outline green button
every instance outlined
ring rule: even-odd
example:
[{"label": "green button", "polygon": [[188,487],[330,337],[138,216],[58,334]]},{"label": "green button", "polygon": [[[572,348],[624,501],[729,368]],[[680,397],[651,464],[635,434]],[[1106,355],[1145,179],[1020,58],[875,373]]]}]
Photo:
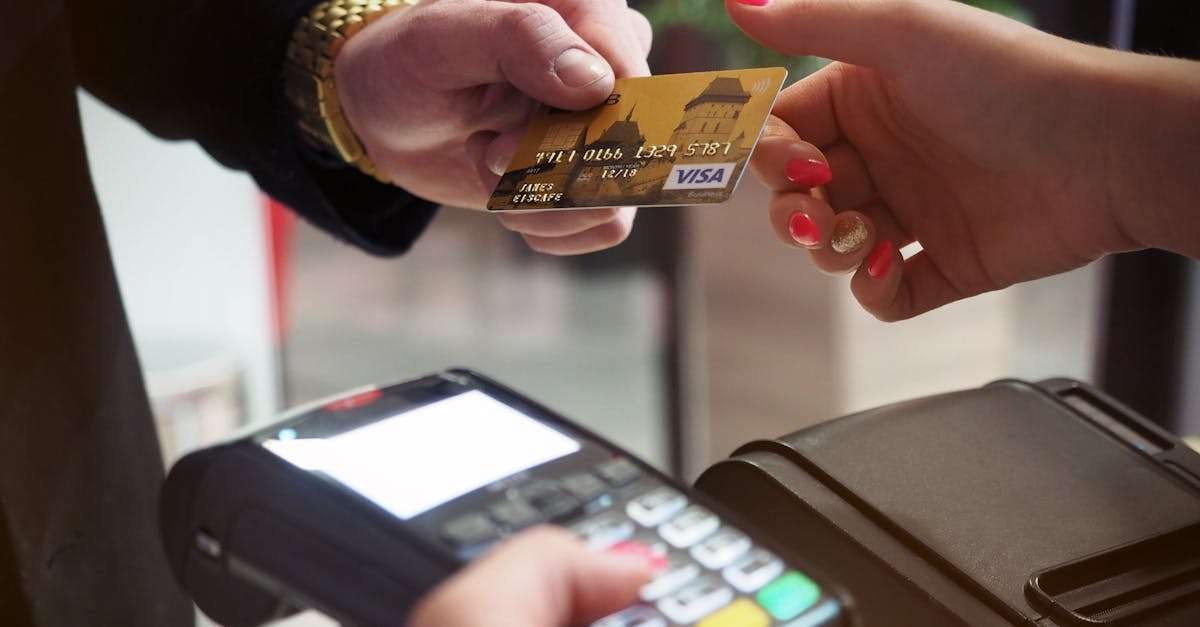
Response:
[{"label": "green button", "polygon": [[797,616],[812,606],[821,596],[820,588],[812,581],[797,571],[789,571],[784,574],[760,590],[757,596],[757,601],[773,616],[779,620],[788,620]]}]

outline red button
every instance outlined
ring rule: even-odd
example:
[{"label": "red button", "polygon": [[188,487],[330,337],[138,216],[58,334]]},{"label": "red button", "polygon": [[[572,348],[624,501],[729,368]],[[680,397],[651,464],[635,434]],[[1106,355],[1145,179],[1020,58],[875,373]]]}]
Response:
[{"label": "red button", "polygon": [[627,540],[618,543],[609,548],[608,552],[615,554],[643,558],[655,570],[662,570],[668,565],[668,561],[664,546],[655,547],[635,540]]}]

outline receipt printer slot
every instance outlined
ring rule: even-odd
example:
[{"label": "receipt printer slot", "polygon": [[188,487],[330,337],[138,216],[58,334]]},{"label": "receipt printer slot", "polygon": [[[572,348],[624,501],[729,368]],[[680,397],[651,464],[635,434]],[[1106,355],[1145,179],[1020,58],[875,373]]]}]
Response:
[{"label": "receipt printer slot", "polygon": [[1200,523],[1182,529],[1050,568],[1033,575],[1028,583],[1029,592],[1055,610],[1058,616],[1072,623],[1084,625],[1111,624],[1160,607],[1200,590]]}]

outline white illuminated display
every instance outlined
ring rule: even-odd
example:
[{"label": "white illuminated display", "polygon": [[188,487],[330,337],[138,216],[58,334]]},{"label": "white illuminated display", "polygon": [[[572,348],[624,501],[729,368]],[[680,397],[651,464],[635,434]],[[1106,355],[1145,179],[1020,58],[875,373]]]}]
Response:
[{"label": "white illuminated display", "polygon": [[580,443],[479,391],[471,391],[426,405],[330,438],[273,439],[263,442],[267,449],[303,469],[322,471],[399,517],[410,518],[496,480],[577,451]]}]

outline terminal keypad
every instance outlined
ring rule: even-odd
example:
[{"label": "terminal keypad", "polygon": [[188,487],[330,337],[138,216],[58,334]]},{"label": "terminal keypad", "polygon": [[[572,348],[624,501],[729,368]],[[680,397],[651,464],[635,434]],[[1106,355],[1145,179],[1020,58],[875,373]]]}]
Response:
[{"label": "terminal keypad", "polygon": [[627,518],[616,513],[609,512],[575,525],[572,529],[590,548],[597,550],[606,550],[619,543],[630,539],[636,531],[636,524]]},{"label": "terminal keypad", "polygon": [[782,574],[784,567],[783,561],[764,549],[758,548],[753,550],[723,570],[723,577],[728,581],[739,591],[745,593],[752,593]]},{"label": "terminal keypad", "polygon": [[677,590],[700,576],[702,572],[700,565],[680,554],[676,553],[667,558],[667,563],[665,567],[660,569],[653,580],[641,587],[640,594],[643,601],[653,602]]},{"label": "terminal keypad", "polygon": [[542,515],[527,502],[521,499],[507,499],[496,503],[489,508],[490,513],[492,518],[509,529],[514,531],[519,530],[542,521]]},{"label": "terminal keypad", "polygon": [[499,530],[485,515],[474,513],[465,515],[450,521],[443,528],[442,537],[456,547],[461,548],[477,546],[499,538]]},{"label": "terminal keypad", "polygon": [[557,482],[545,480],[535,482],[523,488],[519,491],[520,496],[524,499],[548,521],[555,522],[562,521],[578,512],[582,506],[582,502],[563,488]]},{"label": "terminal keypad", "polygon": [[637,466],[627,459],[623,458],[618,458],[599,464],[596,469],[598,475],[602,478],[612,487],[621,487],[629,484],[638,479],[642,474],[641,470]]},{"label": "terminal keypad", "polygon": [[721,609],[734,600],[734,593],[731,588],[715,577],[705,577],[689,584],[675,593],[659,601],[657,607],[667,618],[677,623],[685,624],[694,622]]},{"label": "terminal keypad", "polygon": [[[646,478],[631,485],[624,501],[623,513],[637,528],[630,538],[609,547],[626,553],[631,544],[642,548],[636,550],[663,556],[654,578],[639,590],[641,603],[598,621],[591,627],[668,627],[674,625],[695,625],[699,627],[815,627],[827,624],[839,614],[836,601],[824,597],[819,587],[799,571],[789,569],[781,559],[765,548],[755,546],[751,538],[734,527],[724,524],[716,514],[697,504],[677,490]],[[592,545],[593,528],[585,523],[575,531]],[[614,526],[612,511],[586,520],[604,521],[601,528]],[[615,499],[614,509],[621,506],[621,499]]]},{"label": "terminal keypad", "polygon": [[662,487],[651,491],[631,500],[626,507],[626,512],[629,517],[645,527],[655,527],[671,518],[687,505],[687,498],[679,492],[668,487]]},{"label": "terminal keypad", "polygon": [[592,627],[667,627],[667,623],[664,617],[652,608],[644,605],[636,605],[594,623]]},{"label": "terminal keypad", "polygon": [[706,568],[716,570],[720,569],[728,565],[751,548],[752,544],[749,538],[740,532],[730,527],[724,527],[693,546],[690,551],[692,557]]},{"label": "terminal keypad", "polygon": [[688,507],[659,527],[659,532],[666,541],[678,548],[685,549],[705,538],[717,530],[720,525],[719,519],[705,508],[695,505]]},{"label": "terminal keypad", "polygon": [[500,494],[482,511],[461,515],[442,525],[441,536],[461,551],[477,551],[500,538],[540,522],[563,522],[592,549],[642,557],[656,569],[655,577],[639,589],[640,603],[595,622],[591,627],[671,627],[678,624],[702,627],[818,627],[839,614],[836,601],[826,599],[816,584],[765,548],[755,546],[752,539],[676,489],[647,476],[628,459],[618,457],[557,479],[533,478]]},{"label": "terminal keypad", "polygon": [[603,495],[608,489],[608,485],[592,473],[584,472],[570,475],[563,478],[561,482],[566,490],[582,502],[589,502]]}]

